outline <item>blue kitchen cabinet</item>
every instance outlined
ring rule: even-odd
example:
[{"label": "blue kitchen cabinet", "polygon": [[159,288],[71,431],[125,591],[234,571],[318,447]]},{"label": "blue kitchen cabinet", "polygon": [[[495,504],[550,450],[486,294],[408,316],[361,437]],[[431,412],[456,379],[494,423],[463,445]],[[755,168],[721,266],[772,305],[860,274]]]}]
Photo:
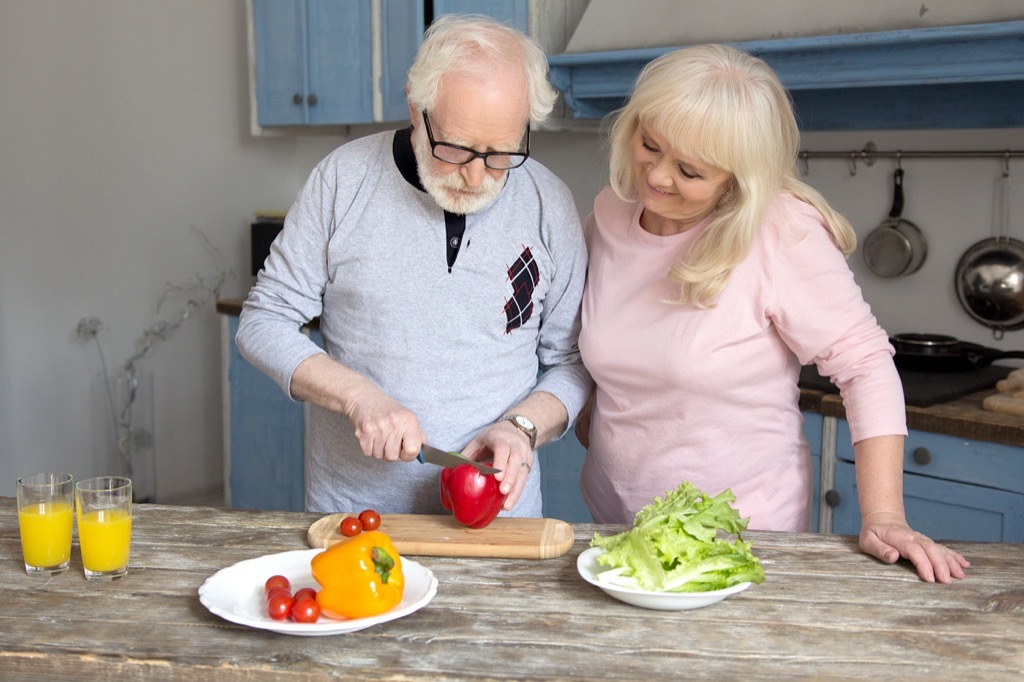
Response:
[{"label": "blue kitchen cabinet", "polygon": [[514,27],[528,34],[528,0],[434,0],[433,5],[435,18],[447,14],[482,14]]},{"label": "blue kitchen cabinet", "polygon": [[382,122],[408,121],[410,117],[405,91],[407,73],[420,46],[424,29],[424,0],[381,0],[381,28],[380,39],[382,48],[381,71],[379,86],[381,98],[381,112],[373,118]]},{"label": "blue kitchen cabinet", "polygon": [[[305,421],[303,404],[292,400],[268,377],[241,356],[234,341],[238,326],[238,315],[224,315],[222,319],[222,343],[226,358],[227,376],[223,389],[228,403],[225,436],[225,500],[229,506],[240,508],[303,511],[305,490]],[[322,346],[318,330],[312,330],[311,338]]]},{"label": "blue kitchen cabinet", "polygon": [[[428,18],[423,0],[380,0],[377,5],[369,0],[251,0],[252,63],[258,126],[295,126],[340,125],[404,121],[409,115],[405,94],[406,76],[420,44]],[[526,32],[528,24],[528,0],[434,0],[434,16],[452,13],[486,14]]]},{"label": "blue kitchen cabinet", "polygon": [[543,513],[545,517],[559,519],[572,523],[592,523],[592,517],[583,500],[579,485],[579,478],[586,452],[572,431],[558,440],[549,442],[539,447],[538,454],[541,470],[541,487],[543,503]]},{"label": "blue kitchen cabinet", "polygon": [[[912,527],[937,540],[958,540],[996,542],[1024,542],[1024,452],[1019,448],[987,442],[966,440],[940,434],[911,431],[906,441],[904,460],[904,499],[908,521]],[[833,502],[833,533],[860,534],[860,511],[857,492],[854,460],[848,422],[839,419],[836,448],[837,458]]]},{"label": "blue kitchen cabinet", "polygon": [[370,0],[339,2],[335,0],[251,0],[258,120],[260,125],[268,126],[366,123],[373,121],[373,95]]}]

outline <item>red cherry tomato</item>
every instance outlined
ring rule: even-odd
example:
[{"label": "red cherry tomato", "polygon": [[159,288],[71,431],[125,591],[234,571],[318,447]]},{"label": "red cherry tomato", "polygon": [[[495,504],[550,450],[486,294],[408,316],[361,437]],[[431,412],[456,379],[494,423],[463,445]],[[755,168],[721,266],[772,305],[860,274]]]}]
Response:
[{"label": "red cherry tomato", "polygon": [[296,600],[291,610],[291,617],[295,622],[304,623],[315,623],[319,618],[321,610],[319,605],[314,599],[308,598]]},{"label": "red cherry tomato", "polygon": [[361,512],[358,518],[364,531],[372,531],[379,528],[381,521],[380,515],[375,511],[371,509],[368,509]]},{"label": "red cherry tomato", "polygon": [[286,620],[291,613],[294,604],[294,600],[290,595],[276,594],[269,599],[267,608],[269,616],[275,620]]},{"label": "red cherry tomato", "polygon": [[268,578],[265,584],[265,593],[269,594],[269,593],[272,588],[279,587],[290,590],[290,583],[288,579],[281,575],[275,575],[269,578]]},{"label": "red cherry tomato", "polygon": [[276,595],[282,595],[288,597],[292,597],[290,590],[282,587],[273,587],[267,592],[266,597],[266,601],[269,602]]},{"label": "red cherry tomato", "polygon": [[345,517],[340,524],[340,530],[341,534],[347,537],[352,537],[358,535],[363,529],[359,519],[355,517]]},{"label": "red cherry tomato", "polygon": [[295,592],[294,597],[295,601],[298,602],[305,598],[310,599],[315,599],[316,595],[316,590],[310,587],[302,588]]}]

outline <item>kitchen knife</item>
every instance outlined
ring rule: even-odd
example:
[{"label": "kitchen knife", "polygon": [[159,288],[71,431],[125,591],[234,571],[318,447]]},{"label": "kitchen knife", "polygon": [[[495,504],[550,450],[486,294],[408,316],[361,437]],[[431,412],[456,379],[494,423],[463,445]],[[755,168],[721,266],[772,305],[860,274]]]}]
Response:
[{"label": "kitchen knife", "polygon": [[429,463],[448,468],[459,466],[467,463],[477,469],[480,473],[487,474],[492,474],[500,472],[501,470],[470,459],[458,453],[450,452],[435,448],[423,443],[421,451],[417,458],[422,463]]}]

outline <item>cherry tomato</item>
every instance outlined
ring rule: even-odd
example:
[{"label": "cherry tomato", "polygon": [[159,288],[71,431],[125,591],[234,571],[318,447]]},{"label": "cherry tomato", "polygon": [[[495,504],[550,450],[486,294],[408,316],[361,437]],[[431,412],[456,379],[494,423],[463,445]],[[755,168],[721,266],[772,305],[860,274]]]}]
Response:
[{"label": "cherry tomato", "polygon": [[275,620],[286,620],[291,613],[292,608],[294,604],[294,600],[291,596],[282,594],[275,594],[268,602],[267,610],[270,617]]},{"label": "cherry tomato", "polygon": [[290,583],[288,579],[281,575],[275,575],[269,578],[268,578],[265,584],[265,593],[269,593],[270,590],[275,587],[281,587],[290,590]]},{"label": "cherry tomato", "polygon": [[273,587],[266,593],[266,601],[269,602],[276,595],[281,595],[289,597],[293,596],[290,591],[291,590],[281,587]]},{"label": "cherry tomato", "polygon": [[306,587],[300,589],[293,595],[296,602],[300,602],[303,598],[314,599],[315,601],[316,594],[316,590],[310,587]]},{"label": "cherry tomato", "polygon": [[319,618],[321,610],[315,599],[307,598],[296,600],[291,610],[291,617],[295,622],[306,623],[315,623]]},{"label": "cherry tomato", "polygon": [[345,517],[340,524],[340,530],[341,534],[347,537],[352,537],[358,535],[363,529],[359,519],[355,517]]},{"label": "cherry tomato", "polygon": [[380,515],[375,511],[371,509],[368,509],[361,512],[358,518],[364,531],[371,531],[375,530],[380,526],[381,520]]}]

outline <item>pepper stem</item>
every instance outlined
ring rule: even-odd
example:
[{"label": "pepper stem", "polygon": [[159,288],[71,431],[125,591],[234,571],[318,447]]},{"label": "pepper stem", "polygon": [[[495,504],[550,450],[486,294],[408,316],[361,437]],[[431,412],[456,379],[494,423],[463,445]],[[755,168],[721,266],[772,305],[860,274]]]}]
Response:
[{"label": "pepper stem", "polygon": [[380,547],[375,546],[371,550],[371,557],[374,563],[375,570],[381,578],[382,581],[385,585],[389,579],[391,570],[395,567],[395,560],[389,555],[387,551]]}]

